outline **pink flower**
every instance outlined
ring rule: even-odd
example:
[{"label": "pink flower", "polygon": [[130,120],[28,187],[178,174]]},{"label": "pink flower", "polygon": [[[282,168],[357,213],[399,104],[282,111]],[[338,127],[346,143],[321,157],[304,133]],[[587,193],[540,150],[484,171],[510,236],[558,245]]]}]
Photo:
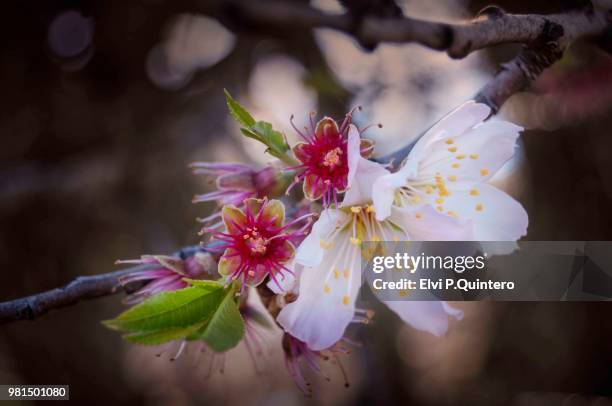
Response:
[{"label": "pink flower", "polygon": [[[300,173],[296,176],[294,184],[303,181],[303,187],[304,195],[310,200],[323,199],[323,205],[328,206],[332,203],[338,203],[337,194],[346,191],[349,185],[348,179],[349,171],[348,131],[351,120],[351,113],[349,113],[339,128],[333,119],[325,117],[315,125],[311,120],[311,130],[306,129],[307,133],[303,133],[293,126],[297,132],[305,141],[294,146],[293,151],[294,155],[302,163],[291,169],[297,169]],[[373,149],[373,143],[368,140],[360,140],[360,146],[359,151],[361,155],[369,155]]]},{"label": "pink flower", "polygon": [[202,174],[215,177],[217,191],[194,196],[193,203],[212,201],[217,201],[222,205],[229,204],[240,206],[245,199],[250,198],[263,198],[276,188],[278,171],[274,168],[269,166],[259,170],[249,165],[234,163],[222,163],[196,162],[191,165],[195,174]]},{"label": "pink flower", "polygon": [[220,248],[225,250],[219,262],[219,273],[227,277],[231,280],[241,280],[245,285],[256,286],[268,276],[277,283],[279,274],[284,281],[286,275],[294,272],[285,265],[294,257],[295,248],[292,241],[303,236],[309,223],[296,231],[287,231],[291,226],[311,216],[311,213],[298,218],[285,225],[285,207],[279,200],[255,199],[247,199],[244,203],[245,207],[244,211],[233,205],[225,205],[222,210],[222,218],[227,232],[216,232],[213,237],[221,242]]},{"label": "pink flower", "polygon": [[212,260],[209,255],[202,253],[198,253],[184,260],[176,257],[160,255],[144,255],[138,260],[122,260],[116,261],[116,264],[129,264],[150,265],[149,269],[130,273],[120,278],[120,283],[124,286],[130,283],[138,281],[146,281],[145,285],[127,297],[125,301],[130,304],[137,303],[142,301],[151,296],[161,292],[178,290],[190,286],[184,278],[199,279],[205,276],[207,269],[212,269]]}]

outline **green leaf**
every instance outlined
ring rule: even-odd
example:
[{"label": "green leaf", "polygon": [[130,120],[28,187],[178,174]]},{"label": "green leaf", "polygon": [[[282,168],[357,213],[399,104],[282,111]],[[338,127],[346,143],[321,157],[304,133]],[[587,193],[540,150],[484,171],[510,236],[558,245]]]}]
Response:
[{"label": "green leaf", "polygon": [[103,322],[110,328],[131,332],[149,332],[167,329],[186,328],[207,319],[211,318],[214,312],[224,298],[225,292],[223,285],[212,281],[208,283],[170,292],[164,292],[154,296],[124,312],[114,319]]},{"label": "green leaf", "polygon": [[232,97],[228,91],[224,89],[227,105],[229,109],[232,116],[237,122],[245,127],[249,128],[256,123],[255,119],[251,116],[249,112],[234,99]]},{"label": "green leaf", "polygon": [[224,352],[234,347],[241,341],[244,336],[245,331],[244,322],[234,299],[234,289],[229,289],[226,294],[223,300],[207,324],[197,333],[196,337],[206,342],[211,349],[217,352]]},{"label": "green leaf", "polygon": [[280,132],[273,129],[272,124],[263,121],[259,121],[251,127],[252,131],[260,136],[264,141],[263,141],[269,148],[268,152],[275,156],[279,157],[279,155],[284,154],[289,150],[289,146],[283,133]]},{"label": "green leaf", "polygon": [[144,332],[127,334],[123,336],[125,340],[131,343],[145,345],[160,345],[174,340],[183,339],[191,335],[200,329],[205,322],[201,322],[185,328],[174,328],[149,332]]}]

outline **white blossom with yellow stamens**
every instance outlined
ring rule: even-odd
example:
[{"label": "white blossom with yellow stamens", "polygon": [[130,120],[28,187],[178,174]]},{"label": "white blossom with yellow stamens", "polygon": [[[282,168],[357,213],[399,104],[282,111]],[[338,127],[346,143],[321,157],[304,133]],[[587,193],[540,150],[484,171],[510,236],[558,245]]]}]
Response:
[{"label": "white blossom with yellow stamens", "polygon": [[372,192],[377,220],[383,220],[392,214],[393,209],[398,209],[422,222],[422,228],[429,230],[425,238],[408,231],[412,240],[454,240],[445,229],[434,226],[440,222],[454,222],[469,226],[471,236],[458,238],[465,240],[494,241],[516,241],[526,233],[528,222],[527,214],[521,205],[511,197],[486,182],[513,156],[517,139],[522,128],[511,123],[499,120],[484,122],[491,110],[486,105],[468,101],[435,124],[417,143],[398,172],[379,177],[374,183]]}]

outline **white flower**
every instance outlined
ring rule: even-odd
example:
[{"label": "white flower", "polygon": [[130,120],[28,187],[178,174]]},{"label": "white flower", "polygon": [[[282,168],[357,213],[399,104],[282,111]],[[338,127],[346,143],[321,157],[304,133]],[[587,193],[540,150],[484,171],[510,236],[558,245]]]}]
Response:
[{"label": "white flower", "polygon": [[[415,236],[426,237],[429,231],[421,228],[419,223],[414,223],[413,217],[394,207],[385,219],[378,221],[375,216],[371,193],[373,184],[380,178],[389,175],[388,171],[380,165],[362,158],[359,153],[359,133],[352,125],[349,131],[348,154],[349,171],[348,180],[349,187],[341,207],[323,210],[311,233],[302,243],[297,251],[295,261],[304,267],[300,274],[299,293],[297,300],[285,306],[276,320],[288,333],[302,341],[315,351],[328,348],[341,339],[347,326],[353,321],[365,321],[369,315],[356,308],[355,303],[361,283],[360,266],[362,241],[393,241],[408,240],[407,228],[411,228]],[[448,314],[459,317],[461,313],[442,302],[387,302],[385,303],[405,321],[420,329],[439,335],[445,333],[448,323]],[[468,226],[451,218],[439,217],[437,225],[458,240],[467,235]]]},{"label": "white flower", "polygon": [[[435,124],[417,143],[398,172],[379,177],[373,184],[373,199],[377,220],[383,220],[392,215],[395,210],[401,210],[411,224],[406,229],[412,240],[448,240],[515,241],[526,234],[528,219],[527,214],[521,205],[505,193],[486,183],[513,155],[517,138],[522,128],[506,121],[485,121],[490,111],[488,106],[470,101],[455,110]],[[442,229],[440,225],[452,223],[472,236],[463,234],[459,239],[449,235],[446,228]]]}]

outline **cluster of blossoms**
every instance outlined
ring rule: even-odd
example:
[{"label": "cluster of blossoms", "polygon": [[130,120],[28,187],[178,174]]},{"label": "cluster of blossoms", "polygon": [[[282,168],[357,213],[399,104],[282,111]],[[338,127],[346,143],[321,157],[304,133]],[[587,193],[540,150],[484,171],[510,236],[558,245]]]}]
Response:
[{"label": "cluster of blossoms", "polygon": [[[318,361],[333,358],[344,351],[345,330],[352,323],[363,323],[371,320],[372,312],[355,306],[361,285],[361,244],[365,241],[515,241],[525,235],[528,221],[526,212],[518,202],[487,182],[513,155],[521,127],[502,121],[485,121],[491,112],[488,106],[470,101],[450,113],[425,133],[396,171],[369,159],[375,147],[352,122],[350,113],[340,125],[327,116],[303,131],[296,130],[303,141],[292,148],[290,158],[296,163],[280,169],[269,167],[259,170],[240,164],[194,163],[195,172],[216,176],[217,191],[196,197],[196,201],[217,201],[222,208],[211,217],[219,220],[202,231],[211,233],[219,254],[218,273],[230,283],[240,283],[243,294],[246,287],[256,287],[270,313],[285,333],[283,341],[288,369],[301,389],[308,392],[308,385],[299,366],[304,365],[322,373]],[[386,305],[404,321],[417,329],[441,336],[447,331],[450,317],[461,319],[462,312],[441,301],[387,301]],[[162,268],[149,271],[151,281],[138,294],[150,294],[165,288],[181,288],[182,279],[175,275],[191,275],[188,264],[178,267],[166,258],[152,257],[143,261],[153,261]],[[279,197],[301,182],[304,201],[291,203],[287,212]],[[291,181],[283,183],[289,173]]]}]

